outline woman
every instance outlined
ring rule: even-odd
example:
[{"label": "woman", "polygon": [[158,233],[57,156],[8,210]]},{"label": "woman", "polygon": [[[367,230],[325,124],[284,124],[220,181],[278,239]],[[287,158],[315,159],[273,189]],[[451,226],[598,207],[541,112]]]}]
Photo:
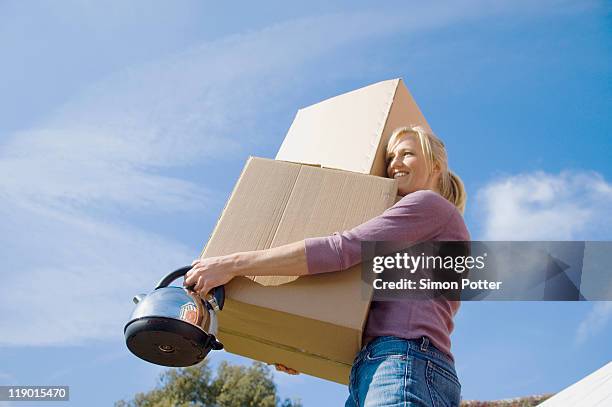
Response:
[{"label": "woman", "polygon": [[[360,241],[402,241],[407,242],[469,240],[469,235],[462,217],[466,199],[466,194],[461,180],[448,169],[447,157],[444,145],[436,136],[419,127],[404,127],[394,131],[387,146],[387,175],[398,180],[398,192],[403,198],[379,216],[351,230],[326,237],[309,239],[270,249],[196,260],[186,276],[185,286],[195,284],[195,291],[204,296],[211,288],[228,283],[234,276],[283,275],[303,275],[343,270],[361,262]],[[450,335],[453,329],[453,318],[460,304],[440,298],[433,300],[372,301],[364,334],[364,347],[355,358],[350,377],[349,394],[346,406],[397,406],[401,405],[444,406],[459,406],[460,389],[450,348]],[[279,370],[292,371],[278,366]]]}]

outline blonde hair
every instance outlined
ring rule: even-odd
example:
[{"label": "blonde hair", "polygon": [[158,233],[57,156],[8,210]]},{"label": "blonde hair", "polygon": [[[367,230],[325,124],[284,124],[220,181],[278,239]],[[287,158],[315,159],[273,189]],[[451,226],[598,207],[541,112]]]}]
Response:
[{"label": "blonde hair", "polygon": [[407,134],[412,134],[418,136],[423,154],[426,159],[426,163],[429,174],[432,174],[435,166],[437,165],[440,171],[440,175],[437,187],[439,194],[456,206],[463,215],[466,203],[467,195],[464,185],[460,178],[448,168],[448,159],[446,149],[444,143],[435,135],[421,126],[409,126],[399,128],[394,131],[389,139],[387,146],[387,151],[391,150],[399,141],[401,137]]}]

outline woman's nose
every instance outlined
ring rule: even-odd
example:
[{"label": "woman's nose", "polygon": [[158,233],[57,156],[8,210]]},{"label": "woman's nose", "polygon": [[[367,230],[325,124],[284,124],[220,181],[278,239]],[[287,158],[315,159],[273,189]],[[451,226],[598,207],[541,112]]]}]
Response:
[{"label": "woman's nose", "polygon": [[394,157],[388,164],[387,169],[388,176],[391,177],[393,176],[393,172],[398,169],[399,169],[399,163],[397,159],[397,158]]}]

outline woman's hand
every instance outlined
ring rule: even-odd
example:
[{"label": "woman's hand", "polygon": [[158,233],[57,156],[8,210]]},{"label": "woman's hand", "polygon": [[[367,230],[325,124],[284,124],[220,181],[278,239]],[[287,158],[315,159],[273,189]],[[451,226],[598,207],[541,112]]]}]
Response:
[{"label": "woman's hand", "polygon": [[186,273],[183,285],[186,287],[196,285],[191,289],[202,297],[206,296],[207,293],[214,288],[225,284],[235,277],[234,271],[235,269],[231,256],[216,257],[197,259],[192,262],[192,269]]},{"label": "woman's hand", "polygon": [[287,367],[281,364],[274,364],[275,367],[277,371],[283,372],[292,375],[297,375],[300,373],[294,369],[290,368]]}]

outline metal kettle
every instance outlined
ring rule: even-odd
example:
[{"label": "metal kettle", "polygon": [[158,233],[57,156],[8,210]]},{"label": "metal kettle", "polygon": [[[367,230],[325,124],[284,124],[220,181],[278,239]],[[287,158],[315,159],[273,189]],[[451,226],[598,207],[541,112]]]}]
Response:
[{"label": "metal kettle", "polygon": [[187,266],[178,269],[163,277],[151,293],[137,295],[132,299],[137,305],[124,329],[126,344],[130,351],[140,358],[152,363],[165,366],[182,367],[194,365],[203,360],[211,350],[221,350],[224,346],[216,339],[217,329],[217,312],[223,308],[225,293],[223,285],[215,288],[209,298],[205,300],[188,288],[169,286],[176,279],[185,275],[193,266]]}]

